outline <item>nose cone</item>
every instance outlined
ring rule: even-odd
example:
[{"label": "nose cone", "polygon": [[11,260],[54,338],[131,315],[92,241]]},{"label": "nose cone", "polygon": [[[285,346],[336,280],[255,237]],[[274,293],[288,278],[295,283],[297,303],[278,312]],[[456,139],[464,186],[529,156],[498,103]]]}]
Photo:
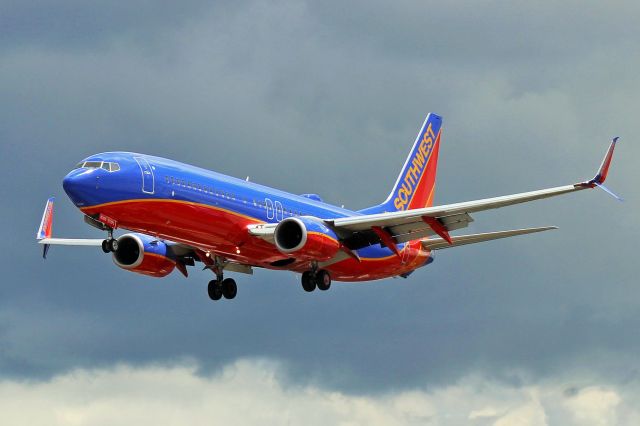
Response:
[{"label": "nose cone", "polygon": [[63,188],[69,197],[74,203],[75,205],[80,206],[86,205],[87,201],[96,188],[95,179],[90,172],[86,170],[79,169],[77,170],[73,170],[64,177],[63,182]]}]

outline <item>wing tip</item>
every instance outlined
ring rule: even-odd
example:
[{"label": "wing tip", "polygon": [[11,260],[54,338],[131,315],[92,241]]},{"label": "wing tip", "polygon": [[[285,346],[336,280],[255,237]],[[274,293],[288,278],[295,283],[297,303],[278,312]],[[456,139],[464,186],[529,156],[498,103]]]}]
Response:
[{"label": "wing tip", "polygon": [[52,230],[53,212],[55,197],[51,196],[46,202],[41,221],[36,237],[37,240],[41,240],[47,238],[51,238],[52,234]]}]

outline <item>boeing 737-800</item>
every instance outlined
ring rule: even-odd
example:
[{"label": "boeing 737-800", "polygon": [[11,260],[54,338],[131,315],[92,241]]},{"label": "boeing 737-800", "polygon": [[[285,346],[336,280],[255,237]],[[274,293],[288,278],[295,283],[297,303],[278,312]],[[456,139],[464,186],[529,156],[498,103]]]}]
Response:
[{"label": "boeing 737-800", "polygon": [[[216,275],[208,284],[208,295],[212,300],[233,299],[237,293],[236,281],[225,277],[226,272],[252,273],[255,267],[300,272],[302,287],[307,291],[328,289],[333,281],[366,281],[398,276],[406,277],[417,269],[432,262],[434,250],[549,230],[556,227],[539,227],[457,236],[449,234],[470,224],[472,213],[550,197],[596,187],[603,187],[617,139],[613,140],[595,177],[589,180],[569,185],[487,199],[435,206],[433,202],[442,120],[438,115],[428,114],[392,190],[387,199],[380,204],[356,212],[326,203],[316,194],[296,195],[168,159],[129,152],[110,152],[93,155],[81,161],[63,180],[63,188],[73,203],[84,215],[85,222],[105,232],[107,238],[95,239],[52,238],[53,197],[47,201],[37,237],[38,242],[44,244],[43,257],[51,245],[77,245],[100,246],[105,253],[112,253],[113,262],[120,268],[154,277],[164,277],[176,269],[187,277],[187,267],[199,262]],[[118,228],[130,231],[116,238],[113,233]]]}]

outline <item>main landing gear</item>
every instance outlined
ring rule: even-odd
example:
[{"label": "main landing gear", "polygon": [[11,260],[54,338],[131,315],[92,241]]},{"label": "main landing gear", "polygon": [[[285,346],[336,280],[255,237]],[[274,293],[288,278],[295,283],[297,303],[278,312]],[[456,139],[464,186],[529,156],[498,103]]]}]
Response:
[{"label": "main landing gear", "polygon": [[229,278],[220,280],[216,279],[210,281],[208,285],[208,294],[211,299],[215,301],[220,300],[224,296],[225,299],[232,299],[236,297],[237,291],[237,286],[234,279]]},{"label": "main landing gear", "polygon": [[320,290],[325,291],[329,289],[331,285],[331,277],[328,271],[324,270],[318,270],[316,271],[313,270],[309,271],[305,271],[302,275],[301,280],[303,289],[307,292],[311,292],[316,289],[316,287]]},{"label": "main landing gear", "polygon": [[237,286],[235,280],[228,278],[224,279],[223,272],[225,264],[224,259],[216,256],[214,259],[214,264],[210,268],[216,275],[216,279],[210,281],[207,288],[210,299],[215,301],[219,300],[223,297],[226,299],[234,299],[237,294]]}]

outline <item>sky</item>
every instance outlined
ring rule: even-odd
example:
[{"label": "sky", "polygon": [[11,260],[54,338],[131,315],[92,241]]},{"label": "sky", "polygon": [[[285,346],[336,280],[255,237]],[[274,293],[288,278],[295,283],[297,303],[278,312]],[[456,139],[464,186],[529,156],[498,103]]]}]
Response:
[{"label": "sky", "polygon": [[[203,424],[213,418],[237,424],[255,424],[266,418],[278,423],[535,425],[540,424],[637,424],[640,420],[640,301],[635,250],[639,233],[637,172],[640,94],[640,5],[636,2],[486,2],[376,1],[171,2],[0,1],[0,179],[0,214],[5,225],[0,270],[0,407],[16,424],[28,414],[30,424],[113,424],[153,413],[159,424]],[[435,262],[409,277],[362,284],[335,283],[329,292],[305,294],[295,273],[267,271],[237,276],[238,298],[213,304],[205,293],[211,272],[192,270],[188,280],[176,273],[159,280],[120,270],[99,249],[54,247],[44,262],[34,238],[47,197],[56,196],[54,236],[100,238],[102,234],[86,225],[61,188],[62,177],[82,158],[102,151],[125,150],[167,157],[296,193],[319,193],[326,201],[357,210],[381,202],[390,190],[427,112],[444,117],[435,203],[444,204],[573,183],[592,177],[612,136],[621,136],[607,185],[626,199],[622,204],[597,190],[476,214],[469,233],[555,224],[560,230],[437,252]]]}]

